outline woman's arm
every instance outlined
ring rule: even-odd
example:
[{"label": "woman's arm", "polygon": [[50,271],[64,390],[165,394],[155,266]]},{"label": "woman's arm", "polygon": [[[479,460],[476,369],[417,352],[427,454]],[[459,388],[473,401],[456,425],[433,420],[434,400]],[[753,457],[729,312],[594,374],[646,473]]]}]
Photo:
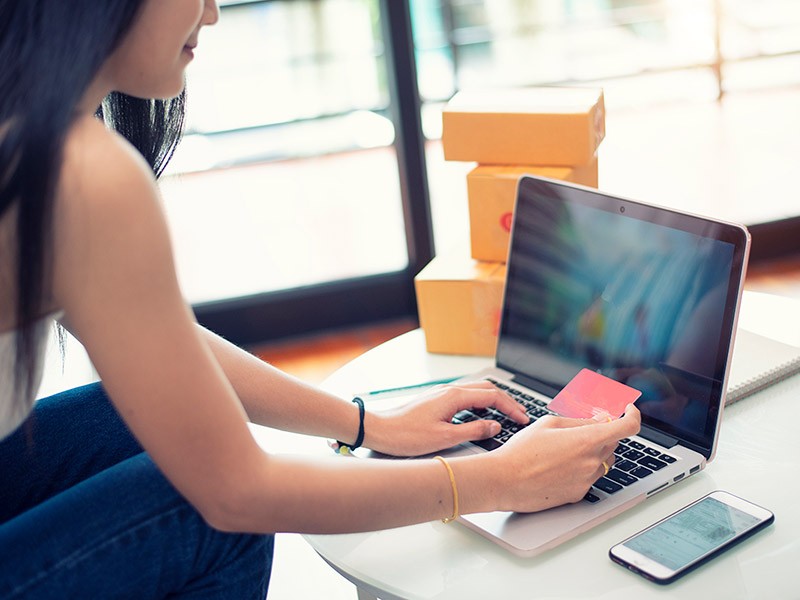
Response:
[{"label": "woman's arm", "polygon": [[[241,497],[242,510],[229,512],[224,527],[234,531],[250,531],[270,522],[279,523],[273,531],[328,533],[364,531],[405,525],[449,517],[453,514],[453,494],[447,472],[439,461],[431,459],[403,460],[376,460],[329,457],[316,459],[275,456],[269,460],[270,475],[253,481],[252,495]],[[612,422],[545,417],[514,436],[506,445],[496,451],[449,459],[459,491],[460,514],[498,510],[532,512],[581,500],[589,488],[604,472],[603,461],[611,465],[618,440],[639,432],[639,411],[630,405],[624,417]],[[276,496],[278,503],[264,503],[262,485],[272,481],[285,486]]]},{"label": "woman's arm", "polygon": [[[253,422],[284,430],[330,438],[352,443],[356,439],[359,423],[358,407],[351,402],[343,400],[288,375],[203,328],[204,337]],[[439,386],[424,393],[417,402],[405,408],[387,413],[377,413],[366,410],[364,446],[389,454],[402,455],[426,454],[470,440],[486,438],[497,433],[497,423],[483,419],[464,425],[451,424],[452,415],[465,408],[495,406],[524,425],[529,420],[520,405],[492,385],[477,383],[463,386]]]},{"label": "woman's arm", "polygon": [[358,410],[355,405],[323,391],[281,371],[208,330],[201,327],[203,337],[229,380],[252,422],[283,430],[334,438],[343,435],[354,438],[358,428]]},{"label": "woman's arm", "polygon": [[[152,175],[133,149],[88,116],[77,125],[68,140],[55,213],[53,296],[90,355],[117,410],[164,474],[211,524],[226,530],[335,532],[385,528],[450,516],[453,509],[448,473],[438,461],[360,461],[332,457],[315,460],[266,455],[255,442],[247,426],[245,408],[179,291],[167,229]],[[600,474],[618,439],[639,429],[635,408],[630,415],[613,423],[566,428],[577,423],[554,420],[528,428],[502,451],[453,460],[463,513],[506,508],[533,510],[578,498]],[[337,435],[351,431],[356,421],[349,403],[318,395],[330,407],[331,433]],[[251,412],[263,411],[286,424],[292,417],[258,403]],[[568,477],[553,478],[558,465],[570,464]],[[306,389],[296,384],[278,391],[291,397],[291,388]],[[238,387],[247,378],[233,377]]]}]

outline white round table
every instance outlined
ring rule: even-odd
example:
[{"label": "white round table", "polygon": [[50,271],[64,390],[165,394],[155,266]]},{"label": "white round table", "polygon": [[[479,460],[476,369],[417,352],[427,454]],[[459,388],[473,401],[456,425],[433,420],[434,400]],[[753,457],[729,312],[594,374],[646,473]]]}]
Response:
[{"label": "white round table", "polygon": [[[359,588],[359,598],[479,599],[582,598],[681,598],[800,598],[800,582],[795,574],[800,567],[800,436],[796,430],[800,403],[800,376],[796,376],[726,408],[717,456],[707,469],[583,535],[535,558],[519,558],[459,524],[429,523],[383,531],[343,535],[308,535],[304,537],[331,566]],[[648,582],[611,562],[606,555],[610,546],[714,489],[724,489],[771,509],[777,517],[774,525],[670,586],[662,587]],[[324,383],[324,388],[343,396],[372,389],[380,389],[469,373],[492,363],[491,359],[428,354],[425,350],[423,333],[417,329],[381,345],[341,368]],[[800,301],[762,294],[746,292],[739,326],[800,346]]]}]

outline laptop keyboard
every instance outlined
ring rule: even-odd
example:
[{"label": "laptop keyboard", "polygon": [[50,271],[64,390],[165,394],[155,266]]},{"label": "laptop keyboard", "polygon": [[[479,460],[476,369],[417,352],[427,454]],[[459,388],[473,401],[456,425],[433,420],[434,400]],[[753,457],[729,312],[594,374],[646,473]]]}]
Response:
[{"label": "laptop keyboard", "polygon": [[[583,499],[590,503],[598,502],[607,494],[613,494],[665,467],[669,464],[676,462],[676,458],[640,441],[626,438],[620,441],[615,451],[615,463],[606,475],[597,480]],[[500,422],[501,430],[494,437],[471,442],[487,450],[493,450],[501,446],[514,434],[533,423],[541,417],[555,413],[547,409],[547,402],[506,384],[487,377],[487,380],[511,396],[526,409],[530,422],[526,425],[519,424],[493,408],[462,410],[453,417],[453,423],[464,423],[479,419],[492,419]]]}]

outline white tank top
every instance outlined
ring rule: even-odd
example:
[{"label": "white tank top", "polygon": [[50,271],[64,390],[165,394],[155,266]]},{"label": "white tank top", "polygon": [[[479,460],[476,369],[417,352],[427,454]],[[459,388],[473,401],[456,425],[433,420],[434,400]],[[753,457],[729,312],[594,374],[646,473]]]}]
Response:
[{"label": "white tank top", "polygon": [[15,397],[15,392],[13,383],[14,379],[15,330],[0,333],[0,439],[4,438],[18,427],[30,413],[42,378],[45,353],[52,323],[59,315],[50,315],[39,320],[34,326],[35,344],[37,356],[37,366],[33,381],[33,386],[28,397],[24,398]]}]

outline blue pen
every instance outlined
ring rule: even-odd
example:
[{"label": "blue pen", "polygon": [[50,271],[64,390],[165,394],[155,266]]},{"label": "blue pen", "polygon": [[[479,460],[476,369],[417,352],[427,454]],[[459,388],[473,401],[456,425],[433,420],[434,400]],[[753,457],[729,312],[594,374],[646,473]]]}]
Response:
[{"label": "blue pen", "polygon": [[362,397],[367,397],[392,393],[399,392],[403,392],[420,388],[429,387],[440,384],[450,383],[464,376],[455,376],[446,378],[402,386],[370,391],[355,395]]}]

